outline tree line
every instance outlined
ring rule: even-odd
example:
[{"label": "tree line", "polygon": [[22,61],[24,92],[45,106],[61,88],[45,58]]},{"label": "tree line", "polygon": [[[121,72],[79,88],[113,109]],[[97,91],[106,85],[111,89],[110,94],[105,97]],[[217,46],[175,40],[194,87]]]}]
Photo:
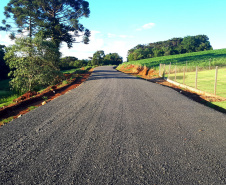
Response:
[{"label": "tree line", "polygon": [[89,59],[85,59],[79,60],[77,57],[69,56],[61,58],[59,62],[59,66],[61,70],[64,70],[76,68],[80,68],[88,66],[92,66],[111,65],[118,65],[122,63],[123,62],[123,58],[117,53],[110,53],[105,55],[105,52],[102,50],[97,50],[93,55],[93,57],[89,57]]},{"label": "tree line", "polygon": [[0,67],[4,74],[0,78],[5,78],[5,74],[8,70],[7,66],[9,66],[10,72],[9,74],[12,79],[10,83],[12,85],[13,89],[22,92],[34,90],[41,86],[45,86],[50,85],[61,79],[63,75],[60,72],[60,60],[61,54],[59,50],[62,42],[66,42],[68,47],[71,48],[73,43],[76,43],[78,37],[82,37],[82,41],[85,45],[89,43],[90,31],[83,26],[79,21],[83,17],[89,17],[90,12],[89,7],[89,3],[85,0],[47,0],[49,1],[41,0],[10,0],[6,7],[4,12],[5,18],[2,22],[2,26],[0,26],[0,31],[4,31],[11,32],[10,37],[11,39],[15,39],[15,44],[8,47],[0,46]]},{"label": "tree line", "polygon": [[213,49],[209,41],[209,40],[208,36],[204,35],[198,35],[194,36],[187,36],[183,38],[174,38],[164,41],[157,42],[144,45],[140,44],[129,50],[127,60],[130,61],[138,60],[157,57],[164,56],[187,53],[200,51],[211,50]]},{"label": "tree line", "polygon": [[92,59],[91,62],[92,65],[118,65],[122,63],[123,62],[123,58],[117,53],[110,53],[106,55],[105,56],[105,52],[103,50],[99,50],[95,52],[91,58]]}]

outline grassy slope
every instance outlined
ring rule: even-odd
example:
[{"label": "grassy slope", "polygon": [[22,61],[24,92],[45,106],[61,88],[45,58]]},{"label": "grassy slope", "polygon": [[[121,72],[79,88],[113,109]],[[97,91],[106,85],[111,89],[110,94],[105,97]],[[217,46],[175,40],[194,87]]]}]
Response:
[{"label": "grassy slope", "polygon": [[209,66],[209,61],[211,58],[211,66],[219,66],[226,65],[226,49],[221,49],[217,50],[213,50],[197,52],[183,54],[166,56],[153,58],[146,59],[135,61],[126,62],[121,65],[127,65],[132,64],[137,65],[146,66],[150,68],[158,69],[160,63],[165,64],[172,64],[183,65],[181,66],[186,65],[186,60],[188,64],[188,65],[193,66],[197,66],[195,65],[202,66]]}]

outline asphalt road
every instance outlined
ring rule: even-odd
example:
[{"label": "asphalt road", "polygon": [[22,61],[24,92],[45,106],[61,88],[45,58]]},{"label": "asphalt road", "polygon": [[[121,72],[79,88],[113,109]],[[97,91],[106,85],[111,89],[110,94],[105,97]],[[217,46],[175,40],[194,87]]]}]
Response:
[{"label": "asphalt road", "polygon": [[130,76],[119,72],[110,67],[98,67],[84,84],[47,104],[32,111],[27,114],[0,128],[0,184],[93,184],[97,185],[106,184],[203,184],[226,184],[226,115],[218,112],[195,102],[169,88]]}]

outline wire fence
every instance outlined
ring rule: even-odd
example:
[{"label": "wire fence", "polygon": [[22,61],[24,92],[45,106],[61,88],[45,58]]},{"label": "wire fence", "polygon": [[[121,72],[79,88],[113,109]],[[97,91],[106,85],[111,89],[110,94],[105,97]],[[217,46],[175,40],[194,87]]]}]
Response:
[{"label": "wire fence", "polygon": [[161,76],[168,79],[194,88],[199,90],[226,98],[226,67],[225,65],[217,66],[211,66],[210,62],[209,61],[209,65],[203,66],[190,66],[186,61],[186,65],[182,66],[176,65],[170,65],[160,64],[159,69],[159,76]]}]

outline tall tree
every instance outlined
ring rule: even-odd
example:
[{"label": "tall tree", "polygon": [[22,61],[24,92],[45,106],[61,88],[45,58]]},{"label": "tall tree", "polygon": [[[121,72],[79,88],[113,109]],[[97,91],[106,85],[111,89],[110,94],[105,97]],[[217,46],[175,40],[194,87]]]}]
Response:
[{"label": "tall tree", "polygon": [[122,63],[123,61],[122,57],[120,57],[118,53],[110,53],[106,55],[105,54],[104,60],[104,64],[107,65],[118,65]]},{"label": "tall tree", "polygon": [[105,54],[103,50],[98,50],[100,51],[97,51],[93,54],[92,61],[91,60],[92,65],[101,65],[105,62],[104,61]]},{"label": "tall tree", "polygon": [[[47,39],[51,38],[55,45],[59,48],[61,42],[66,42],[69,48],[72,47],[72,43],[76,41],[76,37],[84,36],[81,42],[88,44],[90,35],[90,31],[83,26],[79,21],[82,17],[89,17],[90,12],[89,7],[89,3],[84,0],[33,0],[10,0],[10,1],[5,8],[5,13],[6,19],[1,22],[5,25],[0,27],[0,31],[12,31],[11,38],[15,38],[16,32],[23,32],[28,31],[30,38],[34,35],[42,36],[42,38]],[[13,24],[7,20],[13,20],[16,25],[15,29],[13,28]]]},{"label": "tall tree", "polygon": [[69,48],[72,47],[72,43],[76,41],[76,37],[83,36],[82,42],[88,45],[90,33],[89,29],[85,29],[83,25],[78,21],[83,17],[89,17],[90,12],[89,7],[89,3],[84,0],[47,0],[49,1],[43,0],[39,0],[38,3],[40,12],[42,16],[41,19],[43,20],[41,25],[41,32],[38,33],[45,38],[51,38],[55,44],[59,47],[61,42],[66,42]]},{"label": "tall tree", "polygon": [[[2,22],[4,26],[0,26],[0,30],[9,31],[11,31],[11,38],[13,39],[15,38],[15,34],[19,33],[26,34],[31,38],[38,31],[37,27],[39,22],[40,22],[40,11],[38,10],[37,1],[33,0],[10,0],[10,1],[5,8],[4,14],[6,18]],[[13,27],[11,23],[13,21],[16,25],[16,27]]]}]

